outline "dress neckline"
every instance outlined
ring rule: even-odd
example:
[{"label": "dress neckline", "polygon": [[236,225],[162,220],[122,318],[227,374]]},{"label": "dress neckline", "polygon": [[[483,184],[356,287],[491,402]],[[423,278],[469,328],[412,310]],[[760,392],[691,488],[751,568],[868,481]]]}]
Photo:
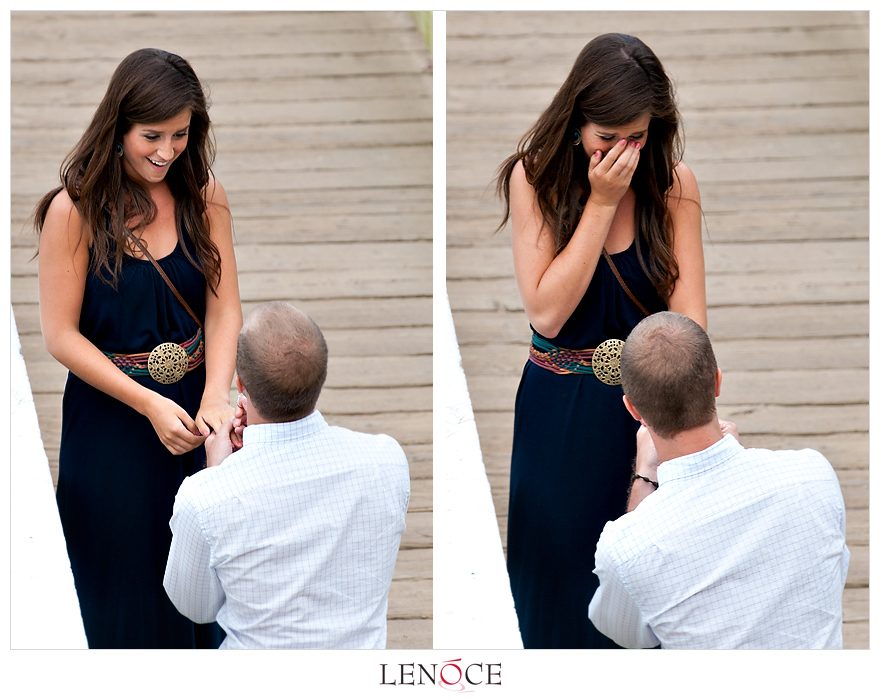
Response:
[{"label": "dress neckline", "polygon": [[633,239],[627,248],[617,252],[608,254],[614,257],[630,252],[635,246],[635,235]]},{"label": "dress neckline", "polygon": [[[153,258],[158,262],[171,258],[178,250],[180,246],[180,241],[179,238],[173,250],[168,254],[160,258]],[[153,264],[146,258],[138,258],[126,252],[124,252],[125,257],[136,262],[142,263]]]}]

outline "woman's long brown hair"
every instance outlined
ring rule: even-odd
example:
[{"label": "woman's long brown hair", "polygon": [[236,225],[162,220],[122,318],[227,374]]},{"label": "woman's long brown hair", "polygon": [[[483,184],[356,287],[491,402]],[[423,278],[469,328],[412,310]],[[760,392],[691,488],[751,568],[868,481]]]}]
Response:
[{"label": "woman's long brown hair", "polygon": [[636,196],[635,215],[636,230],[646,237],[650,249],[647,267],[642,257],[639,236],[635,239],[639,260],[662,297],[668,299],[674,288],[679,272],[673,249],[673,234],[667,199],[673,181],[675,165],[681,160],[683,144],[679,129],[679,116],[672,84],[656,55],[640,39],[622,34],[606,34],[595,38],[584,47],[565,81],[546,110],[520,141],[516,152],[500,165],[495,189],[505,204],[505,213],[499,231],[510,217],[510,177],[517,162],[523,162],[527,179],[535,189],[538,205],[546,224],[553,234],[556,255],[564,249],[576,228],[590,192],[587,157],[582,147],[573,147],[573,133],[589,122],[605,127],[616,127],[636,121],[645,114],[651,115],[647,141],[631,183]]},{"label": "woman's long brown hair", "polygon": [[41,233],[51,201],[65,188],[91,234],[90,270],[106,270],[115,288],[128,242],[125,227],[126,222],[136,221],[136,230],[145,228],[157,216],[157,208],[147,191],[126,174],[115,149],[134,124],[151,124],[170,120],[189,107],[191,116],[187,146],[170,167],[165,179],[174,198],[178,239],[183,243],[184,231],[192,238],[198,260],[193,259],[186,245],[181,246],[186,255],[205,275],[211,290],[215,291],[220,279],[220,254],[211,238],[207,216],[206,190],[215,154],[205,93],[189,62],[174,54],[150,48],[133,52],[123,60],[114,72],[105,95],[79,142],[63,162],[60,171],[61,185],[48,192],[39,202],[34,212],[34,226]]}]

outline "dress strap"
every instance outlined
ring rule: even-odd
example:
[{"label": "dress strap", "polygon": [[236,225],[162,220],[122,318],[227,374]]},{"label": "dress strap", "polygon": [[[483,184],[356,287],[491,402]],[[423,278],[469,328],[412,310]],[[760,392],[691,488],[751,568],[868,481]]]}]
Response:
[{"label": "dress strap", "polygon": [[650,316],[651,314],[637,299],[627,286],[612,260],[606,249],[603,247],[602,253],[613,274],[627,295],[646,316]]},{"label": "dress strap", "polygon": [[161,267],[149,252],[139,237],[135,237],[130,231],[126,229],[126,233],[133,242],[135,243],[145,256],[153,265],[179,301],[192,318],[196,321],[200,329],[202,328],[202,323],[183,298]]}]

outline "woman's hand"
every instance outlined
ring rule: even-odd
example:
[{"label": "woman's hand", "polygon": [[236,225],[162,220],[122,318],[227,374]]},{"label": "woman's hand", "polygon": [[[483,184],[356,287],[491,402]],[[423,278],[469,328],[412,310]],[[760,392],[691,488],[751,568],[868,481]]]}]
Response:
[{"label": "woman's hand", "polygon": [[628,142],[624,138],[614,146],[603,158],[601,151],[595,151],[590,158],[588,175],[591,188],[590,198],[596,205],[616,208],[625,193],[630,185],[633,174],[639,162],[640,144],[636,142]]},{"label": "woman's hand", "polygon": [[195,419],[195,423],[196,429],[200,432],[203,437],[207,437],[211,431],[217,432],[226,421],[232,419],[234,414],[234,409],[226,401],[218,400],[208,400],[203,397],[199,410]]},{"label": "woman's hand", "polygon": [[145,412],[162,444],[174,455],[181,455],[194,449],[204,442],[204,437],[200,436],[195,422],[182,407],[173,401],[154,392],[148,403]]}]

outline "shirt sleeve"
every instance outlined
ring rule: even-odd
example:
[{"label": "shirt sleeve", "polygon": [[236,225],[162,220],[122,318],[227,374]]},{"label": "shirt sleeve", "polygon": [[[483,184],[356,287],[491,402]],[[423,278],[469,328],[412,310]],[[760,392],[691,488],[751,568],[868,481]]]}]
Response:
[{"label": "shirt sleeve", "polygon": [[652,648],[661,644],[650,627],[643,619],[640,609],[628,591],[611,553],[613,538],[607,536],[607,525],[597,545],[595,573],[599,578],[600,584],[589,605],[589,617],[598,630],[615,641],[618,645],[628,648]]},{"label": "shirt sleeve", "polygon": [[166,567],[163,584],[168,596],[180,613],[197,623],[213,622],[226,599],[216,571],[211,567],[211,548],[202,528],[197,511],[192,501],[186,498],[182,487],[176,498],[170,525],[173,536]]}]

